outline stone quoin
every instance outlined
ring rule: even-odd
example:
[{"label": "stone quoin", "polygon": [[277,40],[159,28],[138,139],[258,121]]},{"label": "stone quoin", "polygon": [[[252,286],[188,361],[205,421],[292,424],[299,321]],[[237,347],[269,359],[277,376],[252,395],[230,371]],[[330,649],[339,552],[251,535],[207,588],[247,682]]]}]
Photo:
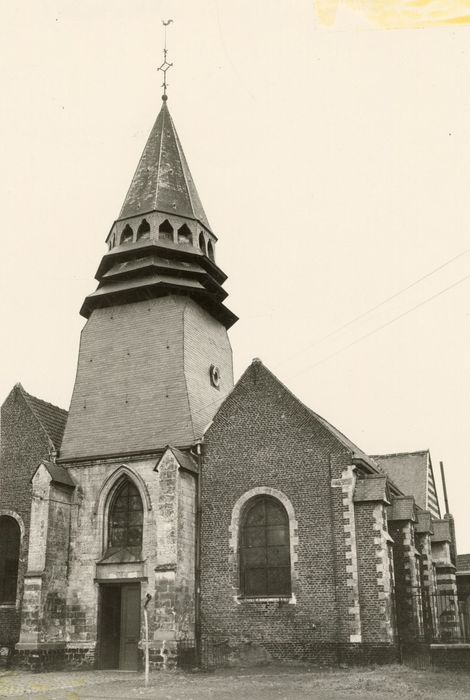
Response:
[{"label": "stone quoin", "polygon": [[229,329],[238,319],[226,305],[225,276],[216,255],[217,238],[203,209],[165,98],[121,208],[106,239],[107,249],[97,269],[98,288],[85,298],[81,311],[86,320],[81,336],[76,379],[68,413],[29,394],[17,383],[1,408],[0,511],[0,646],[9,662],[29,668],[141,668],[145,638],[143,603],[151,596],[148,607],[151,668],[172,668],[193,646],[202,664],[202,648],[219,648],[231,663],[285,658],[325,663],[397,660],[399,645],[430,627],[438,634],[444,618],[448,627],[458,621],[424,601],[441,591],[457,604],[455,540],[452,516],[441,516],[429,451],[369,457],[330,423],[300,402],[259,359],[254,359],[234,387]]}]

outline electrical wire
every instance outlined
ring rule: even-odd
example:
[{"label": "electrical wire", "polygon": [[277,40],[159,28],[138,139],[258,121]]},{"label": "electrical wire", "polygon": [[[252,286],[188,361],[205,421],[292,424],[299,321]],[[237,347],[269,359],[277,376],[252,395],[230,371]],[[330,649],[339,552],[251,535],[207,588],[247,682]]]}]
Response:
[{"label": "electrical wire", "polygon": [[409,284],[365,311],[361,313],[312,343],[295,353],[285,358],[280,362],[274,365],[274,368],[280,367],[308,350],[321,344],[327,340],[350,326],[354,323],[364,318],[373,312],[417,285],[426,279],[443,269],[456,260],[462,257],[470,252],[470,247],[454,256]]},{"label": "electrical wire", "polygon": [[386,322],[380,326],[374,329],[354,340],[348,344],[315,363],[309,366],[300,372],[290,376],[296,376],[325,362],[360,342],[399,320],[409,314],[433,300],[450,290],[461,284],[465,281],[470,278],[470,273],[436,293],[432,295]]}]

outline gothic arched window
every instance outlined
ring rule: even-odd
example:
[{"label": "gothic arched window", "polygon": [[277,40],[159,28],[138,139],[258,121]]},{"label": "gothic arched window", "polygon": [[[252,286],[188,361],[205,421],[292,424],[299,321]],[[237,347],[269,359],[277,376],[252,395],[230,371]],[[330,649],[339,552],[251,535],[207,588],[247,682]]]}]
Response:
[{"label": "gothic arched window", "polygon": [[186,224],[183,224],[178,230],[178,243],[188,244],[192,245],[192,234],[189,228]]},{"label": "gothic arched window", "polygon": [[108,529],[108,551],[112,550],[115,551],[127,549],[136,554],[141,551],[142,543],[143,519],[143,507],[141,498],[138,488],[126,477],[118,487],[112,499],[109,510]]},{"label": "gothic arched window", "polygon": [[137,233],[137,240],[149,239],[151,230],[148,221],[145,219],[143,219],[139,226]]},{"label": "gothic arched window", "polygon": [[214,261],[214,250],[211,240],[210,242],[209,240],[207,249],[208,251],[208,255],[211,260]]},{"label": "gothic arched window", "polygon": [[159,240],[173,242],[173,228],[167,219],[159,226]]},{"label": "gothic arched window", "polygon": [[0,516],[0,604],[11,604],[16,602],[19,556],[21,533],[20,528],[15,519],[9,516]]},{"label": "gothic arched window", "polygon": [[288,514],[281,502],[271,496],[263,495],[255,497],[248,502],[245,508],[241,523],[240,556],[240,563],[241,591],[244,596],[291,596],[291,572],[289,526]]},{"label": "gothic arched window", "polygon": [[131,242],[133,241],[133,230],[129,224],[127,224],[124,229],[121,235],[120,242],[121,244]]}]

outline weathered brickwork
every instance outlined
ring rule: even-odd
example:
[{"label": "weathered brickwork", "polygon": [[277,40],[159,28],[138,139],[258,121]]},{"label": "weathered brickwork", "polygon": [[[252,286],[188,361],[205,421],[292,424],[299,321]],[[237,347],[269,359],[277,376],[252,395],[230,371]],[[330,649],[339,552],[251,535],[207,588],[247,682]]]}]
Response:
[{"label": "weathered brickwork", "polygon": [[389,558],[389,538],[387,528],[384,504],[375,502],[356,503],[356,521],[360,578],[360,593],[363,639],[364,643],[379,642],[394,642],[393,605],[393,588],[392,573]]},{"label": "weathered brickwork", "polygon": [[[207,636],[222,635],[235,644],[242,642],[261,645],[272,653],[291,654],[300,658],[320,650],[326,641],[334,646],[350,643],[351,628],[348,612],[350,605],[350,588],[347,583],[351,558],[346,556],[351,547],[351,527],[346,538],[342,481],[352,456],[260,363],[254,362],[220,410],[206,436],[202,480],[201,585],[202,631]],[[235,504],[245,494],[257,489],[272,489],[283,493],[292,506],[297,527],[296,560],[298,575],[292,580],[294,594],[291,599],[251,599],[238,595],[234,579],[237,553],[233,551],[232,515]],[[347,474],[348,488],[353,489],[352,475]],[[338,480],[339,488],[331,487],[332,480]]]},{"label": "weathered brickwork", "polygon": [[[63,663],[73,668],[87,668],[95,663],[99,638],[97,626],[100,584],[116,581],[140,581],[142,604],[147,594],[153,596],[148,607],[149,621],[150,656],[152,667],[174,665],[176,656],[176,639],[194,636],[194,603],[196,475],[183,469],[170,449],[163,454],[122,464],[108,459],[69,467],[68,472],[75,480],[75,489],[53,487],[46,469],[38,470],[35,476],[32,515],[36,528],[37,538],[31,543],[21,640],[18,646],[18,663],[38,665]],[[110,563],[103,559],[106,549],[108,505],[116,486],[123,477],[131,479],[140,492],[144,510],[142,560]],[[29,652],[37,661],[27,661]],[[142,618],[141,641],[145,637]]]},{"label": "weathered brickwork", "polygon": [[54,483],[46,467],[42,464],[36,472],[32,480],[33,490],[31,514],[31,532],[27,571],[25,575],[24,594],[20,640],[16,650],[23,651],[36,648],[46,643],[49,650],[55,645],[63,649],[65,641],[66,600],[72,488]]},{"label": "weathered brickwork", "polygon": [[356,529],[356,515],[353,500],[356,477],[353,466],[349,466],[344,470],[341,482],[341,486],[343,501],[343,525],[346,565],[346,583],[348,590],[348,607],[349,639],[351,643],[362,641],[362,628],[359,591],[359,570]]},{"label": "weathered brickwork", "polygon": [[[302,404],[256,359],[233,388],[232,352],[227,330],[238,319],[225,305],[224,273],[213,257],[216,241],[195,188],[165,98],[121,211],[106,240],[108,248],[97,270],[98,289],[85,299],[80,313],[88,320],[82,332],[76,379],[66,426],[67,413],[15,387],[1,409],[0,514],[16,519],[21,535],[17,598],[13,601],[11,573],[2,580],[2,598],[12,603],[0,606],[0,660],[16,650],[16,664],[36,671],[51,667],[141,669],[147,649],[151,668],[171,668],[192,658],[205,665],[252,663],[289,658],[321,663],[367,663],[396,661],[398,645],[432,627],[434,633],[451,635],[457,621],[455,532],[452,516],[433,521],[421,508],[440,514],[429,452],[397,453],[371,458],[329,423]],[[434,590],[448,595],[444,604],[426,605]],[[3,520],[5,531],[14,532],[14,524]],[[7,553],[10,570],[15,555]]]},{"label": "weathered brickwork", "polygon": [[21,388],[17,384],[11,392],[1,407],[0,466],[0,514],[7,515],[16,518],[22,532],[17,587],[17,600],[15,605],[0,605],[0,646],[4,645],[12,648],[19,638],[21,608],[23,593],[24,577],[26,570],[29,539],[29,529],[31,502],[31,478],[41,459],[48,456],[51,444],[49,438],[26,402]]},{"label": "weathered brickwork", "polygon": [[415,548],[415,537],[413,524],[410,520],[389,521],[389,531],[394,543],[393,553],[394,557],[395,585],[395,594],[397,621],[397,625],[400,637],[406,639],[422,635],[424,631],[423,620],[422,599],[420,595],[420,584],[418,552]]}]

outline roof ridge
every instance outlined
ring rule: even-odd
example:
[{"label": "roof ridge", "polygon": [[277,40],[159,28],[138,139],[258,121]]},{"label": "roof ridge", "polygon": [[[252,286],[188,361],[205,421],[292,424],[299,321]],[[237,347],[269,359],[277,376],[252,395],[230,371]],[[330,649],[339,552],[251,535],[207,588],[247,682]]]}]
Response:
[{"label": "roof ridge", "polygon": [[18,388],[26,404],[36,420],[52,446],[58,451],[61,445],[68,416],[68,411],[29,393],[20,385]]},{"label": "roof ridge", "polygon": [[[254,366],[261,365],[278,384],[282,386],[285,391],[304,409],[312,416],[318,420],[333,436],[337,438],[352,455],[366,460],[369,465],[381,473],[382,471],[370,456],[366,453],[344,434],[326,419],[315,412],[310,408],[270,370],[259,358],[255,358],[245,371],[236,384],[238,384],[249,370]],[[233,389],[227,398],[228,399],[233,391]]]},{"label": "roof ridge", "polygon": [[428,448],[424,450],[408,451],[389,453],[379,453],[381,454],[376,453],[373,455],[369,455],[374,458],[385,457],[393,457],[397,456],[410,455],[427,454],[430,452]]},{"label": "roof ridge", "polygon": [[[162,126],[160,140],[159,145],[158,160],[157,171],[160,172],[162,154],[163,146],[163,136],[165,125],[165,116],[167,112],[169,114],[168,110],[166,106],[166,102],[164,101],[161,109],[162,117]],[[157,208],[158,197],[158,193],[160,185],[160,178],[157,176],[155,193],[154,200],[153,204],[155,209]],[[143,157],[145,151],[145,147],[142,156]],[[156,120],[158,122],[158,115]],[[139,163],[137,167],[140,165],[140,160]],[[171,122],[171,116],[170,119]]]},{"label": "roof ridge", "polygon": [[18,386],[28,398],[31,398],[41,402],[41,403],[68,414],[68,413],[67,409],[61,408],[61,407],[57,405],[40,398],[27,392],[21,384],[22,383],[19,383],[15,386]]},{"label": "roof ridge", "polygon": [[182,149],[176,129],[172,118],[168,109],[167,111],[170,123],[172,127],[175,137],[175,141],[179,157],[182,167],[182,172],[185,185],[191,209],[196,220],[197,218],[197,214],[195,210],[194,204],[190,189],[188,183],[187,176],[185,170],[185,164],[183,161],[183,157]]}]

